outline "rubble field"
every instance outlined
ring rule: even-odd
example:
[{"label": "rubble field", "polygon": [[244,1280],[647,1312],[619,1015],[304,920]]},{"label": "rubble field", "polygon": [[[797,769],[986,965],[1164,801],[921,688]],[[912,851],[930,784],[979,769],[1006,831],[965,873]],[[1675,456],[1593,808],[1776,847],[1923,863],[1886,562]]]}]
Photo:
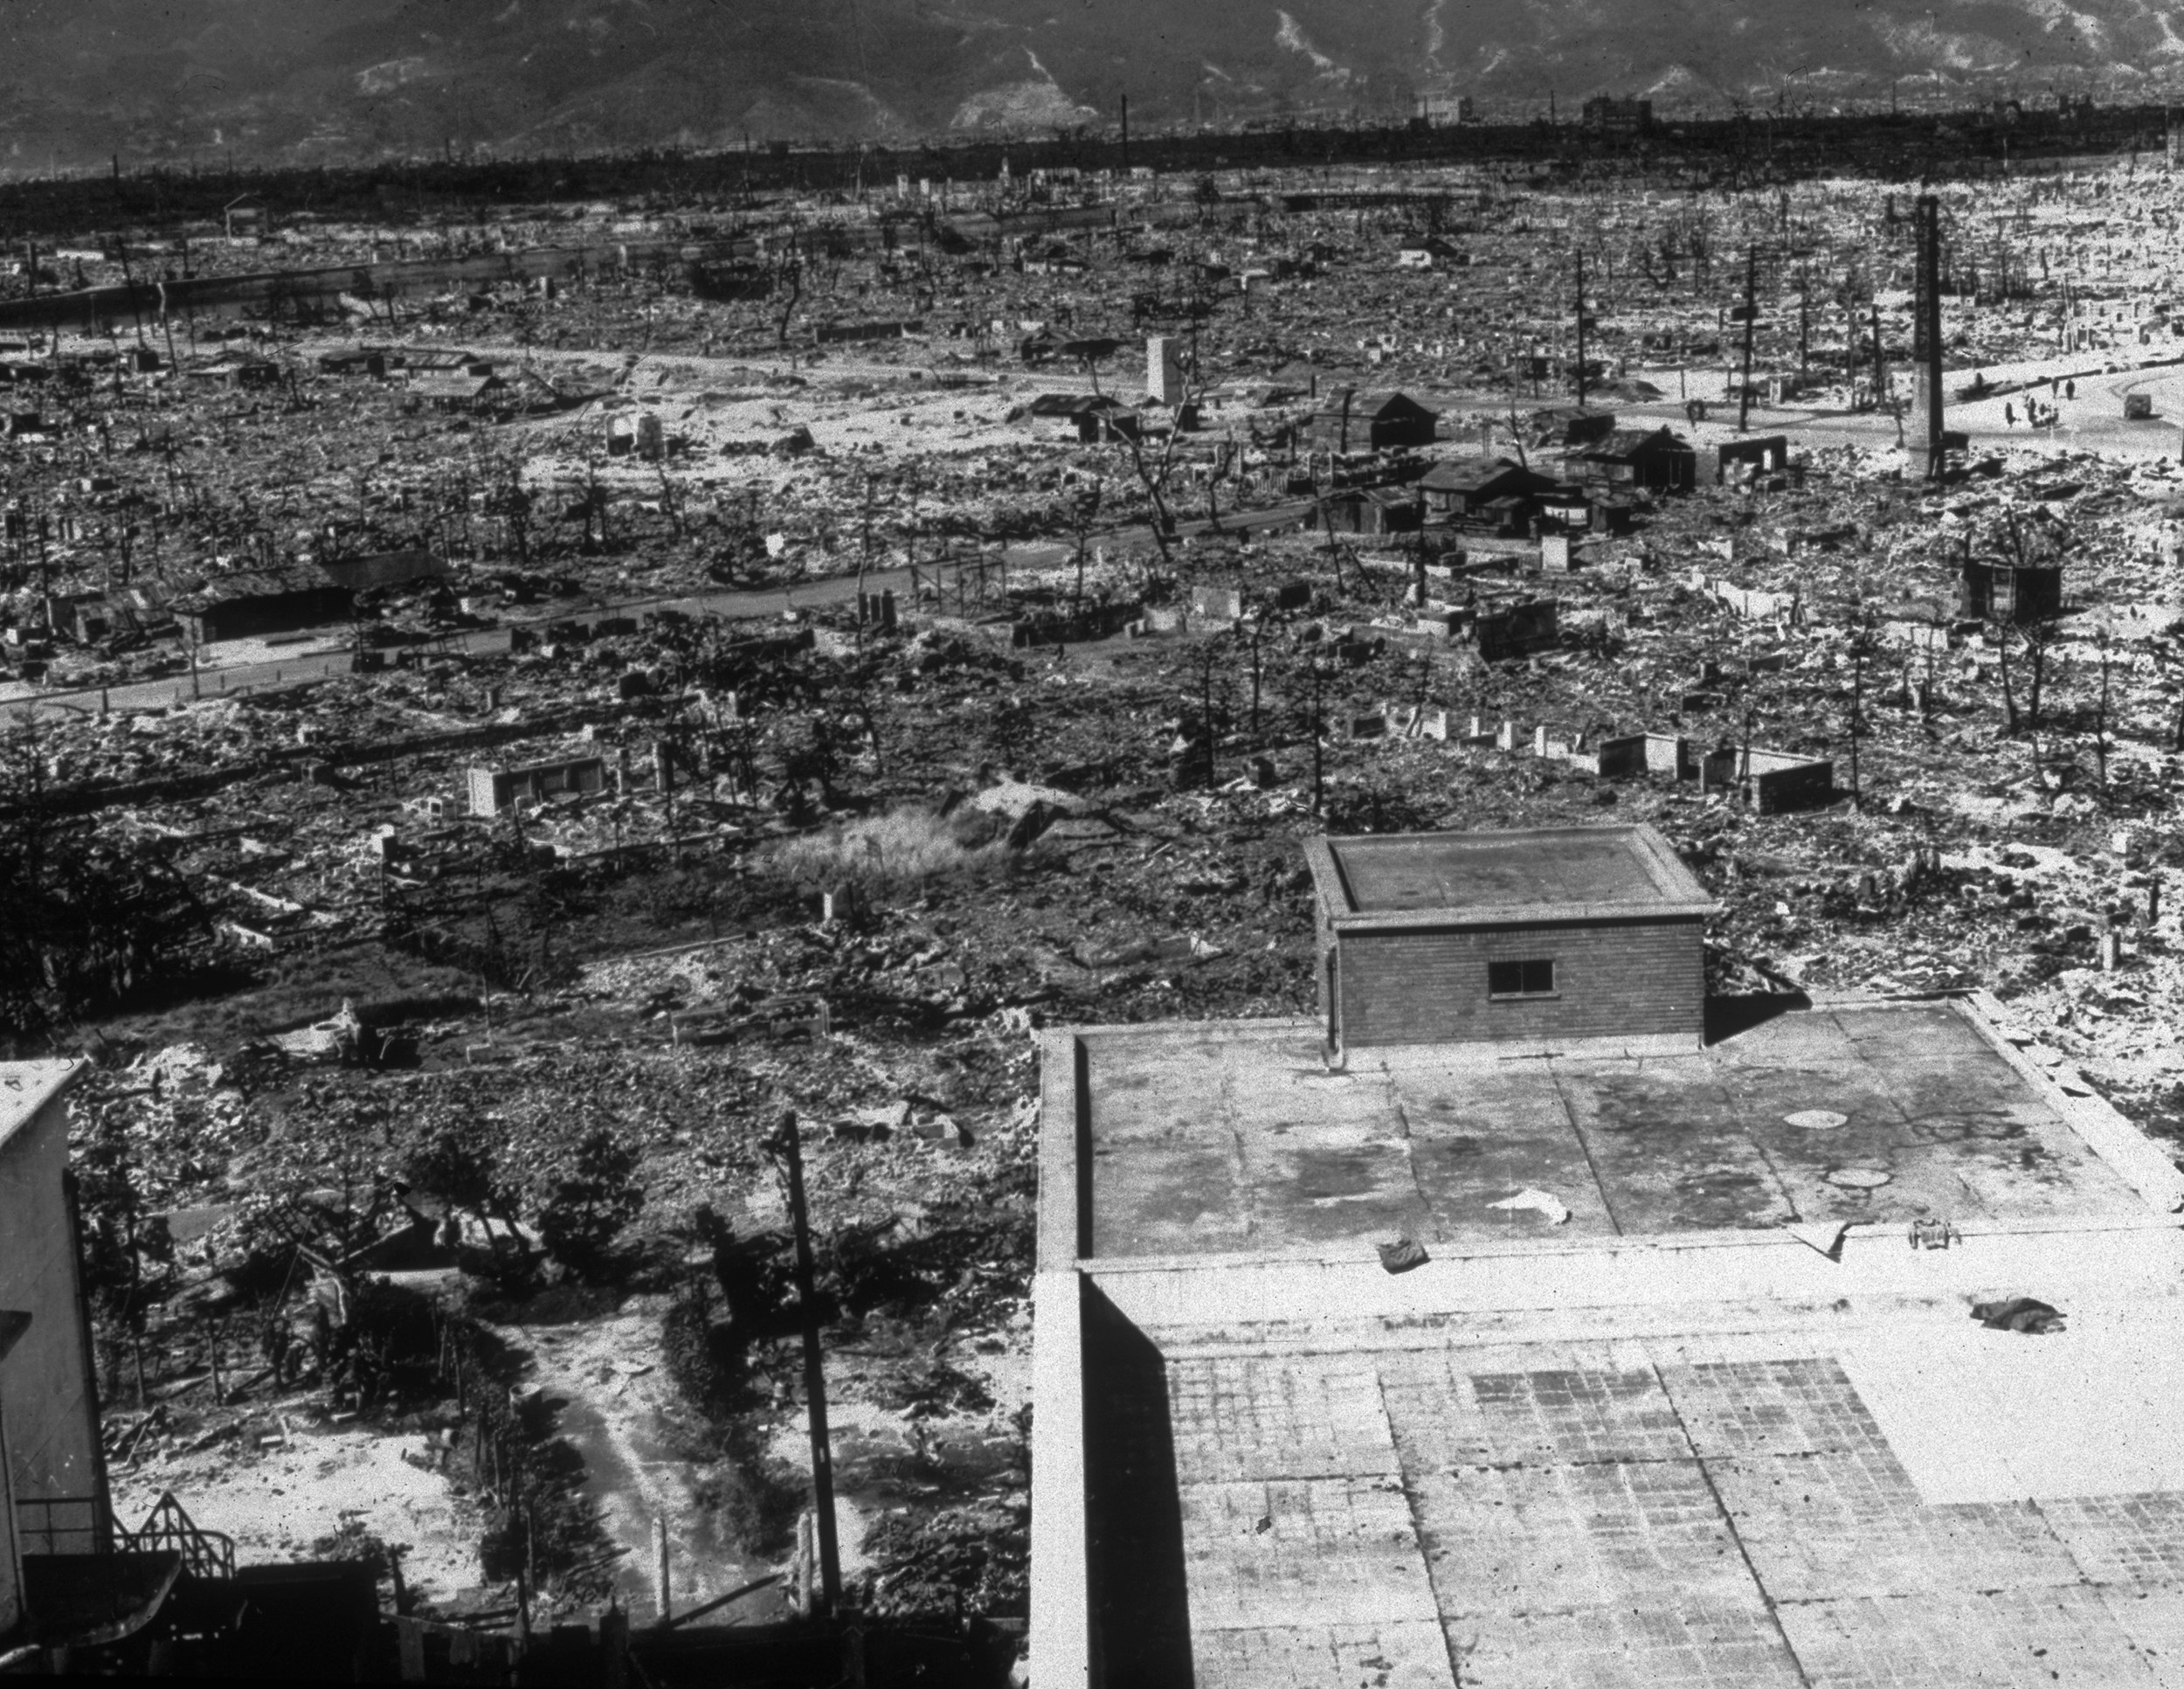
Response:
[{"label": "rubble field", "polygon": [[[1715,994],[1994,993],[2036,1059],[2174,1145],[2184,1138],[2174,806],[2184,770],[2184,474],[2176,459],[2175,177],[2125,163],[1941,185],[1950,461],[1928,481],[1908,450],[1912,196],[1862,178],[1719,185],[1455,168],[1013,183],[936,209],[895,199],[621,208],[661,250],[702,222],[729,258],[620,262],[604,217],[581,274],[322,310],[1,340],[1,850],[25,912],[0,985],[12,1046],[89,1055],[74,1130],[115,1499],[134,1518],[169,1492],[247,1558],[367,1557],[404,1609],[494,1623],[658,1601],[659,1533],[674,1611],[736,1595],[731,1616],[778,1616],[810,1578],[804,1318],[822,1332],[845,1574],[871,1610],[1023,1616],[1027,1552],[1031,1218],[1039,1028],[1309,1014],[1314,999],[1310,835],[1649,821],[1721,902],[1707,955]],[[428,236],[294,225],[298,267]],[[782,1117],[793,1115],[815,1256],[809,1296],[797,1283]],[[500,218],[503,243],[584,236],[520,206]]]}]

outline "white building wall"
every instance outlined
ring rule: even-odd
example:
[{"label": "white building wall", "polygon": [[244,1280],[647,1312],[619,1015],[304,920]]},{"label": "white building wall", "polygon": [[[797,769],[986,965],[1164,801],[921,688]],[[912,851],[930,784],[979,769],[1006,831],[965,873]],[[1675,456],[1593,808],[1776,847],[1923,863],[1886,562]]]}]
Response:
[{"label": "white building wall", "polygon": [[[29,1312],[31,1323],[0,1367],[0,1429],[16,1504],[36,1499],[93,1497],[100,1487],[97,1406],[80,1305],[79,1268],[65,1181],[69,1154],[64,1094],[84,1069],[79,1062],[0,1063],[0,1308]],[[67,1523],[84,1523],[86,1509],[70,1509]]]}]

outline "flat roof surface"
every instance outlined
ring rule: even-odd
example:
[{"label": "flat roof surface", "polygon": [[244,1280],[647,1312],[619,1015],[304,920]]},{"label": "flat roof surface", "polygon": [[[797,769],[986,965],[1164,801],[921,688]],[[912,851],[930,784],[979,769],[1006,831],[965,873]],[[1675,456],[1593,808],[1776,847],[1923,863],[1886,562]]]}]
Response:
[{"label": "flat roof surface", "polygon": [[[2103,1104],[2054,1086],[1967,1004],[1842,1003],[1780,1014],[1690,1055],[1482,1058],[1476,1050],[1405,1050],[1330,1074],[1308,1022],[1081,1032],[1077,1095],[1090,1104],[1082,1289],[1083,1463],[1093,1599],[1110,1682],[1217,1689],[1745,1689],[2184,1685],[2184,1243],[2175,1166]],[[1971,1307],[2020,1296],[2060,1308],[2067,1328],[2039,1337],[1982,1326]],[[1371,1247],[1401,1230],[1425,1241],[1431,1260],[1387,1274]],[[1567,1206],[1569,1217],[1487,1206],[1531,1187]],[[1947,1248],[1911,1248],[1910,1219],[1952,1222]]]},{"label": "flat roof surface", "polygon": [[[2071,1329],[2041,1339],[1988,1330],[1965,1318],[1960,1301],[1879,1319],[1817,1299],[1747,1331],[1659,1331],[1660,1319],[1598,1306],[1582,1335],[1554,1334],[1545,1316],[1513,1323],[1435,1312],[1318,1330],[1308,1351],[1261,1342],[1243,1311],[1215,1332],[1096,1315],[1086,1342],[1094,1515],[1114,1544],[1105,1565],[1109,1681],[1214,1689],[1959,1689],[1969,1684],[2094,1689],[2184,1684],[2184,1323],[2174,1301],[2088,1306],[2086,1286],[2068,1285]],[[2166,1233],[2168,1274],[2184,1263]]]},{"label": "flat roof surface", "polygon": [[[1603,1053],[1494,1060],[1467,1046],[1353,1054],[1349,1071],[1328,1071],[1315,1023],[1244,1023],[1082,1033],[1091,1111],[1091,1250],[1095,1258],[1305,1250],[1408,1235],[1426,1243],[1607,1237],[1833,1221],[2028,1222],[2088,1218],[2133,1208],[2138,1198],[1959,1007],[1946,1001],[1831,1007],[1785,1014],[1698,1051],[1655,1056]],[[1567,1208],[1568,1221],[1552,1225],[1537,1209],[1490,1207],[1531,1189]]]},{"label": "flat roof surface", "polygon": [[33,1117],[46,1102],[66,1088],[85,1064],[74,1059],[48,1059],[22,1062],[0,1062],[0,1144],[3,1144],[18,1128]]},{"label": "flat roof surface", "polygon": [[1376,835],[1326,839],[1341,882],[1335,906],[1360,914],[1545,905],[1678,906],[1708,901],[1707,896],[1649,827],[1615,827],[1518,831]]}]

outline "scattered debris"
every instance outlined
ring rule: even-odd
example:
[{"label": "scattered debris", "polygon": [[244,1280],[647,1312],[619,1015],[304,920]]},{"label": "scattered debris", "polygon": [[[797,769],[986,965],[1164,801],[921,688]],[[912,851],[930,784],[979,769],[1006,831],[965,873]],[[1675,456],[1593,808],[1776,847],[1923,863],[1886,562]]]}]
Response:
[{"label": "scattered debris", "polygon": [[2017,1298],[1973,1305],[1970,1316],[1989,1329],[2033,1335],[2053,1334],[2065,1331],[2064,1319],[2061,1312],[2048,1304],[2028,1298]]},{"label": "scattered debris", "polygon": [[1526,1188],[1510,1197],[1488,1203],[1489,1209],[1513,1212],[1538,1212],[1548,1224],[1558,1225],[1566,1222],[1572,1213],[1566,1205],[1551,1194],[1533,1188]]}]

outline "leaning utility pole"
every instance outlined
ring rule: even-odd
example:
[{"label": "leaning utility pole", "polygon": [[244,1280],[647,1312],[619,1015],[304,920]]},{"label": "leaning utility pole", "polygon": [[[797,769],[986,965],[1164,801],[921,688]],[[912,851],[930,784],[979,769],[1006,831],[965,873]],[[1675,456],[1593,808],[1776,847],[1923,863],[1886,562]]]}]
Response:
[{"label": "leaning utility pole", "polygon": [[1914,350],[1918,434],[1913,446],[1913,465],[1923,480],[1939,481],[1946,461],[1939,274],[1939,198],[1926,193],[1917,197],[1914,225],[1917,244],[1917,287],[1914,309]]},{"label": "leaning utility pole", "polygon": [[1748,247],[1747,273],[1744,303],[1736,313],[1743,322],[1742,354],[1742,372],[1739,391],[1738,432],[1745,432],[1748,426],[1748,416],[1751,405],[1751,387],[1757,313],[1756,300],[1757,246]]},{"label": "leaning utility pole", "polygon": [[821,1574],[821,1610],[829,1616],[840,1609],[841,1579],[819,1312],[815,1298],[814,1268],[804,1184],[798,1119],[794,1111],[783,1111],[776,1134],[765,1147],[782,1156],[787,1177],[795,1249],[795,1277],[803,1338],[805,1388],[812,1466],[813,1504]]}]

